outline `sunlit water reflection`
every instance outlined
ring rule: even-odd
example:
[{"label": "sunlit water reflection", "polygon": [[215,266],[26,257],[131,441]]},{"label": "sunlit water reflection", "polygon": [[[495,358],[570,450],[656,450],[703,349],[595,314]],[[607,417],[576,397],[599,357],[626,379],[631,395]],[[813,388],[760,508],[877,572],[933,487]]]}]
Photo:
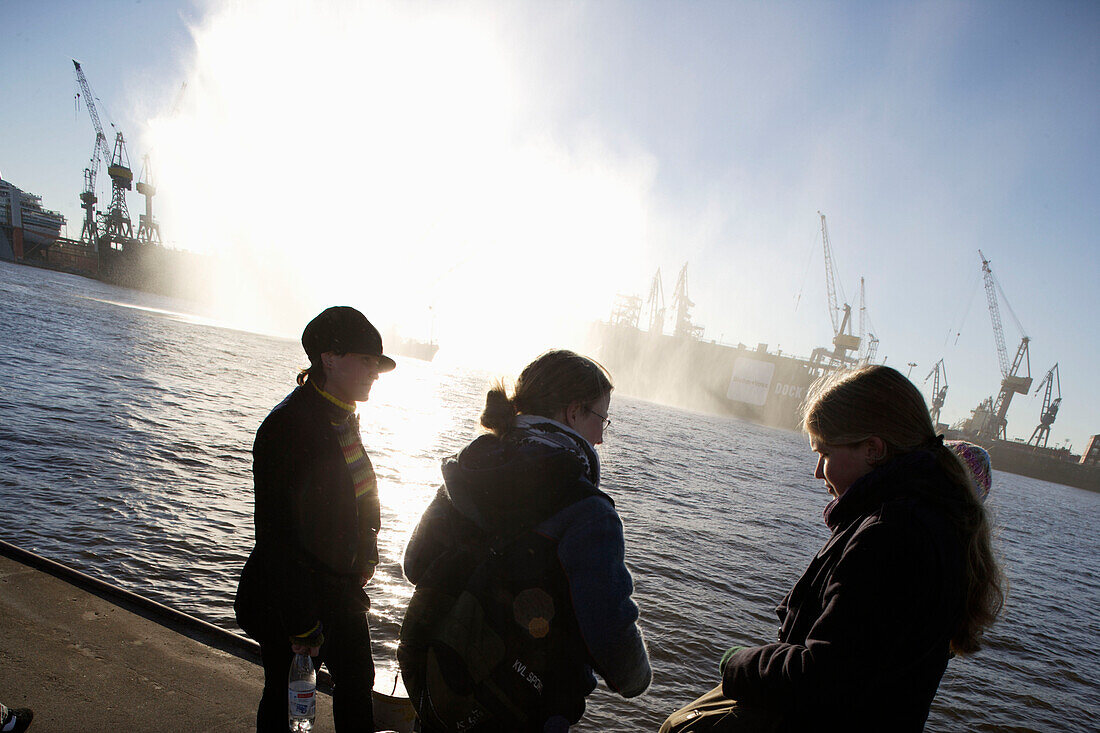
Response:
[{"label": "sunlit water reflection", "polygon": [[[233,630],[232,599],[238,574],[252,543],[251,441],[262,418],[287,393],[304,358],[296,341],[218,328],[207,319],[184,316],[181,304],[75,277],[0,263],[0,354],[6,378],[0,385],[0,506],[7,540]],[[614,426],[601,450],[606,490],[615,497],[626,527],[629,558],[656,676],[649,692],[639,700],[621,701],[600,686],[578,731],[654,731],[666,714],[716,682],[716,661],[728,645],[769,641],[777,628],[772,608],[827,536],[819,515],[828,497],[811,477],[813,462],[801,437],[734,420],[693,414],[617,396],[612,404]],[[992,502],[1000,528],[998,542],[1013,586],[1008,607],[979,656],[952,661],[933,709],[928,730],[1093,730],[1100,697],[1097,688],[1100,628],[1100,495],[997,472]],[[399,568],[405,542],[439,482],[439,461],[477,435],[477,418],[490,376],[401,358],[398,369],[377,382],[371,400],[360,408],[365,443],[378,472],[383,513],[380,568],[370,587],[380,686],[393,683],[396,634],[411,591]]]}]

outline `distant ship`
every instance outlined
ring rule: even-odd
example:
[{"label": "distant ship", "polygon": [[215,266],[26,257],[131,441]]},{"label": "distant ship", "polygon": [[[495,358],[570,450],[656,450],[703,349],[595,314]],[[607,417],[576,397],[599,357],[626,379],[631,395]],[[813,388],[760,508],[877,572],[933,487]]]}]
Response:
[{"label": "distant ship", "polygon": [[[994,468],[1012,473],[1093,491],[1100,491],[1100,435],[1091,438],[1084,454],[1079,456],[1064,448],[1051,448],[1032,445],[1016,440],[1009,441],[996,439],[990,441],[980,440],[991,456],[991,462]],[[970,436],[961,435],[964,439]]]},{"label": "distant ship", "polygon": [[424,341],[402,337],[392,328],[388,333],[385,342],[385,351],[400,355],[431,362],[438,351],[439,346],[434,340]]},{"label": "distant ship", "polygon": [[15,261],[42,255],[59,237],[66,220],[61,213],[42,208],[40,196],[22,190],[0,177],[0,260]]},{"label": "distant ship", "polygon": [[208,257],[132,238],[100,238],[97,244],[61,237],[61,231],[66,222],[63,214],[43,208],[41,196],[24,191],[8,181],[0,179],[0,260],[63,271],[86,276],[125,287],[167,295],[186,296],[190,293],[182,275],[198,276],[210,266]]},{"label": "distant ship", "polygon": [[966,440],[982,446],[989,452],[993,468],[1016,474],[1094,491],[1100,491],[1100,435],[1092,436],[1082,455],[1077,455],[1063,447],[1048,447],[1044,441],[1026,442],[1020,439],[1009,440],[1002,436],[992,435],[984,429],[993,414],[993,400],[989,397],[971,412],[971,416],[950,427],[938,425],[947,438]]},{"label": "distant ship", "polygon": [[170,248],[158,243],[132,239],[109,241],[104,238],[99,241],[98,264],[98,279],[115,285],[169,296],[190,297],[193,289],[198,289],[197,283],[212,265],[211,259],[207,256],[184,250]]}]

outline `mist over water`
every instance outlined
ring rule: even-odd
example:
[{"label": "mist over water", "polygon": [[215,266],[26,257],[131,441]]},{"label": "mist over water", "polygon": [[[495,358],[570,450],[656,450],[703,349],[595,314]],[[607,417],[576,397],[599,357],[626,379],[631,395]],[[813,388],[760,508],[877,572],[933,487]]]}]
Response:
[{"label": "mist over water", "polygon": [[223,321],[263,332],[289,334],[309,315],[335,302],[358,306],[384,330],[396,327],[405,337],[439,340],[442,360],[485,365],[518,365],[547,340],[577,345],[587,321],[607,315],[614,293],[641,280],[631,264],[652,223],[649,202],[654,163],[644,154],[609,145],[595,132],[556,129],[546,112],[554,98],[523,45],[519,8],[483,3],[475,14],[464,4],[248,1],[214,5],[192,30],[194,49],[178,111],[151,116],[143,138],[156,151],[160,214],[167,237],[177,246],[217,256],[217,267],[198,276],[203,302]]},{"label": "mist over water", "polygon": [[[231,606],[238,575],[252,544],[251,442],[261,419],[289,391],[303,358],[297,341],[233,330],[188,315],[184,304],[73,276],[0,263],[0,360],[10,367],[0,389],[0,513],[6,518],[3,539],[235,631]],[[614,424],[600,450],[604,489],[614,497],[626,529],[627,554],[654,668],[654,684],[643,697],[625,702],[599,686],[577,731],[628,733],[656,729],[667,714],[717,683],[717,661],[728,646],[769,642],[778,628],[773,609],[828,536],[820,514],[829,497],[812,475],[814,462],[802,436],[730,419],[696,414],[617,396],[610,405]],[[991,503],[998,527],[996,543],[1011,584],[1009,600],[982,653],[949,663],[927,730],[1089,731],[1100,703],[1095,639],[1100,635],[1100,495],[995,471]],[[400,358],[398,369],[379,380],[361,411],[364,441],[378,472],[383,513],[379,571],[368,588],[380,685],[392,684],[394,647],[410,589],[399,568],[408,537],[439,483],[439,460],[472,439],[491,373]]]}]

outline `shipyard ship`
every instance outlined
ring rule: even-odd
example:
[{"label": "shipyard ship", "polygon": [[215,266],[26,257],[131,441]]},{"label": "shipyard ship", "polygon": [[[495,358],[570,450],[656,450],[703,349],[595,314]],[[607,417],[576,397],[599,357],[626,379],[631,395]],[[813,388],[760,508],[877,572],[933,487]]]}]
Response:
[{"label": "shipyard ship", "polygon": [[429,362],[433,360],[440,347],[433,338],[428,341],[424,341],[400,335],[395,328],[390,328],[385,339],[387,353],[392,353]]},{"label": "shipyard ship", "polygon": [[[814,381],[833,372],[873,363],[879,340],[864,328],[862,287],[858,335],[852,332],[851,306],[836,303],[830,286],[830,310],[834,317],[833,349],[819,348],[806,358],[770,351],[765,343],[752,348],[742,344],[729,345],[703,339],[703,329],[691,321],[685,264],[673,298],[673,333],[664,333],[664,304],[659,270],[645,302],[638,296],[620,296],[608,321],[592,324],[589,349],[613,375],[618,390],[629,395],[702,412],[729,415],[778,428],[799,429],[802,405]],[[1028,336],[1023,336],[1015,358],[1010,361],[1004,345],[996,293],[1000,291],[987,261],[982,255],[982,265],[1003,378],[999,395],[984,399],[968,418],[950,426],[938,421],[948,390],[942,358],[924,381],[933,377],[929,414],[939,433],[979,444],[989,452],[994,469],[1100,492],[1100,435],[1093,436],[1082,456],[1064,447],[1048,447],[1047,442],[1061,402],[1060,379],[1056,363],[1040,382],[1035,394],[1044,393],[1041,420],[1029,440],[1011,439],[1006,435],[1007,415],[1013,394],[1027,394],[1032,386]],[[822,215],[822,232],[826,248],[827,278],[833,278],[827,232]]]},{"label": "shipyard ship", "polygon": [[664,333],[664,299],[659,270],[654,277],[647,301],[635,296],[619,296],[609,321],[594,323],[590,331],[590,348],[614,376],[616,387],[623,393],[697,411],[731,415],[765,425],[797,430],[801,420],[801,407],[813,382],[828,373],[871,362],[878,344],[876,337],[852,333],[851,307],[846,304],[835,308],[833,348],[816,348],[809,358],[771,351],[765,343],[752,348],[743,344],[731,345],[703,339],[703,328],[691,322],[686,263],[680,271],[672,301],[674,326],[671,334]]},{"label": "shipyard ship", "polygon": [[800,420],[800,407],[812,382],[831,369],[804,359],[769,351],[765,343],[753,349],[711,342],[680,333],[668,335],[643,330],[632,324],[613,320],[594,324],[590,333],[596,358],[613,374],[617,390],[638,397],[697,411],[731,415],[766,425],[796,430]]},{"label": "shipyard ship", "polygon": [[724,344],[703,338],[704,328],[692,322],[691,309],[694,305],[688,294],[687,263],[680,270],[672,299],[672,334],[665,334],[665,304],[660,270],[654,275],[646,301],[637,296],[619,296],[609,321],[594,324],[590,332],[590,348],[614,376],[617,388],[624,393],[692,410],[730,415],[773,427],[797,430],[801,421],[801,407],[813,382],[835,371],[873,363],[879,342],[867,326],[862,280],[856,333],[850,305],[837,298],[838,287],[825,215],[819,212],[829,309],[833,330],[832,348],[819,347],[808,358],[769,350],[767,343],[754,346]]},{"label": "shipyard ship", "polygon": [[66,219],[58,212],[43,208],[41,196],[21,190],[13,184],[0,178],[0,259],[15,261],[28,257],[34,257],[45,251],[60,237]]},{"label": "shipyard ship", "polygon": [[[79,99],[83,99],[96,134],[91,158],[84,172],[84,188],[79,197],[84,214],[79,240],[59,236],[64,219],[60,214],[42,209],[39,197],[23,192],[4,181],[0,191],[0,258],[20,263],[80,274],[125,287],[167,295],[188,297],[210,267],[209,258],[167,246],[162,239],[159,224],[153,214],[153,202],[156,192],[149,155],[144,155],[142,171],[135,184],[123,134],[116,126],[113,146],[109,143],[95,105],[95,99],[81,65],[74,60]],[[99,207],[96,182],[101,163],[105,163],[111,186],[110,201],[104,209]],[[139,215],[135,231],[128,208],[126,194],[135,188],[144,199],[144,212]]]}]

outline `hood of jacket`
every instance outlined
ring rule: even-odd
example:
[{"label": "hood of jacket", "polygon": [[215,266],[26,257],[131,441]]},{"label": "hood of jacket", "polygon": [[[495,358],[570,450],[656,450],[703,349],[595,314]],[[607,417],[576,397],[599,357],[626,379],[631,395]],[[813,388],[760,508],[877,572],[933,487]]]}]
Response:
[{"label": "hood of jacket", "polygon": [[600,468],[597,454],[585,439],[566,426],[548,418],[522,415],[517,417],[516,426],[502,437],[490,434],[480,436],[456,455],[444,459],[442,466],[445,488],[455,508],[482,529],[493,534],[513,534],[533,527],[573,503],[587,496],[596,495],[612,500],[598,489]]}]

